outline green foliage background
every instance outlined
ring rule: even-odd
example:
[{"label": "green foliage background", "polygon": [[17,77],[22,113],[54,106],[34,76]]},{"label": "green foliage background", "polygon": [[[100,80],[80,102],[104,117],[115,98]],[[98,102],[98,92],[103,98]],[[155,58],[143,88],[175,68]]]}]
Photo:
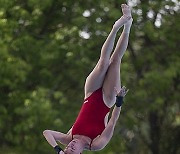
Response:
[{"label": "green foliage background", "polygon": [[[75,1],[71,0],[0,0],[0,154],[47,154],[54,153],[53,149],[49,146],[42,134],[43,130],[50,129],[65,132],[71,127],[79,111],[84,95],[83,91],[85,79],[94,67],[99,57],[101,47],[111,29],[114,22],[122,15],[120,5],[126,2],[125,0],[79,0]],[[97,152],[83,152],[86,154],[95,153],[104,154],[176,154],[180,153],[180,146],[179,142],[180,130],[180,113],[179,109],[180,91],[180,52],[179,48],[180,38],[180,16],[179,12],[180,4],[177,0],[129,0],[127,3],[133,7],[133,16],[134,20],[130,37],[130,41],[127,52],[123,58],[121,69],[122,84],[127,86],[130,90],[125,103],[113,137],[111,141],[104,150]]]}]

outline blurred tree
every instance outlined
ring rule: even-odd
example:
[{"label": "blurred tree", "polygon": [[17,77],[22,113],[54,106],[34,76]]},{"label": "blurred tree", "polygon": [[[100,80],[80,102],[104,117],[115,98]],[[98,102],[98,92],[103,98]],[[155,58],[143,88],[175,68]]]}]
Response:
[{"label": "blurred tree", "polygon": [[[79,111],[83,97],[83,91],[85,79],[95,65],[99,57],[101,47],[107,36],[113,24],[121,15],[121,10],[120,5],[126,1],[105,0],[101,1],[95,0],[80,1],[40,0],[0,0],[0,83],[0,153],[14,154],[45,153],[53,153],[53,149],[48,144],[45,140],[42,135],[43,130],[48,129],[58,130],[66,133],[72,125]],[[109,154],[122,153],[145,154],[143,153],[162,154],[175,154],[180,153],[179,137],[180,135],[179,94],[180,88],[179,84],[180,72],[179,35],[179,2],[175,0],[154,0],[140,1],[129,0],[128,4],[133,7],[133,11],[134,23],[131,32],[131,36],[128,51],[124,56],[121,71],[122,83],[131,89],[126,99],[119,122],[117,125],[113,138],[106,148],[98,152],[83,152],[86,153],[104,153]]]}]

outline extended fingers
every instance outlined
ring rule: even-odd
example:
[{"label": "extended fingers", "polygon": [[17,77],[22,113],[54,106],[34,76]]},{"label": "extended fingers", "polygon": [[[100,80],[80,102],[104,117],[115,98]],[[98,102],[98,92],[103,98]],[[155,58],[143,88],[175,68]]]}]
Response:
[{"label": "extended fingers", "polygon": [[125,93],[124,97],[128,92],[129,90],[128,88],[125,92]]},{"label": "extended fingers", "polygon": [[124,85],[120,90],[119,92],[115,86],[114,89],[116,93],[117,96],[123,96],[123,97],[128,93],[129,89],[127,89]]},{"label": "extended fingers", "polygon": [[121,89],[122,91],[126,91],[126,87],[124,85]]},{"label": "extended fingers", "polygon": [[128,89],[124,86],[121,88],[120,94],[121,92],[121,95],[125,96],[128,92],[130,90]]}]

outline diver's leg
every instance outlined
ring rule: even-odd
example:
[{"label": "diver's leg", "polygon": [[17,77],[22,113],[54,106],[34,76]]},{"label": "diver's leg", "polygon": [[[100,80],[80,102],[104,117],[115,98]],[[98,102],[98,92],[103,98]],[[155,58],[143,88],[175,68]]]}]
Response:
[{"label": "diver's leg", "polygon": [[123,16],[118,20],[117,20],[113,26],[113,27],[110,33],[102,47],[101,52],[101,54],[99,60],[97,64],[93,70],[87,78],[85,84],[85,98],[89,96],[91,94],[96,90],[102,86],[104,79],[106,73],[109,66],[110,60],[110,56],[113,49],[115,38],[118,31],[129,19],[127,16]]},{"label": "diver's leg", "polygon": [[[119,92],[121,88],[120,73],[120,68],[121,60],[127,48],[128,44],[130,29],[130,28],[132,24],[132,17],[124,26],[124,28],[122,33],[118,41],[115,49],[114,52],[111,57],[110,61],[110,65],[107,72],[103,85],[104,98],[106,105],[111,107],[115,102],[116,91],[114,90],[115,86]],[[126,6],[122,6],[122,9],[130,10],[129,6],[125,5]],[[129,13],[128,16],[130,16]]]}]

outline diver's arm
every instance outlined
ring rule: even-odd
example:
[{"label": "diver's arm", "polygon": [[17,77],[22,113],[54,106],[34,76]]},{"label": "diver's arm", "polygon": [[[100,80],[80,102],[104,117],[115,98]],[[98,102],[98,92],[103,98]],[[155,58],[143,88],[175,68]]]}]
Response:
[{"label": "diver's arm", "polygon": [[71,139],[70,134],[66,134],[59,132],[50,130],[47,130],[43,131],[43,134],[46,139],[51,146],[54,147],[57,145],[58,145],[56,141],[58,141],[62,144],[67,145],[70,141]]},{"label": "diver's arm", "polygon": [[106,127],[100,136],[95,139],[94,140],[92,143],[91,150],[95,150],[94,151],[103,149],[108,143],[112,137],[113,135],[114,129],[120,114],[121,108],[122,107],[119,107],[115,106],[113,110],[112,115]]},{"label": "diver's arm", "polygon": [[129,90],[124,86],[123,86],[119,92],[118,92],[116,88],[115,89],[116,93],[117,93],[115,106],[113,110],[112,115],[106,127],[100,136],[95,139],[92,143],[91,150],[99,150],[104,148],[110,140],[112,138],[115,126],[119,117],[121,109],[121,107],[123,103],[123,99]]}]

